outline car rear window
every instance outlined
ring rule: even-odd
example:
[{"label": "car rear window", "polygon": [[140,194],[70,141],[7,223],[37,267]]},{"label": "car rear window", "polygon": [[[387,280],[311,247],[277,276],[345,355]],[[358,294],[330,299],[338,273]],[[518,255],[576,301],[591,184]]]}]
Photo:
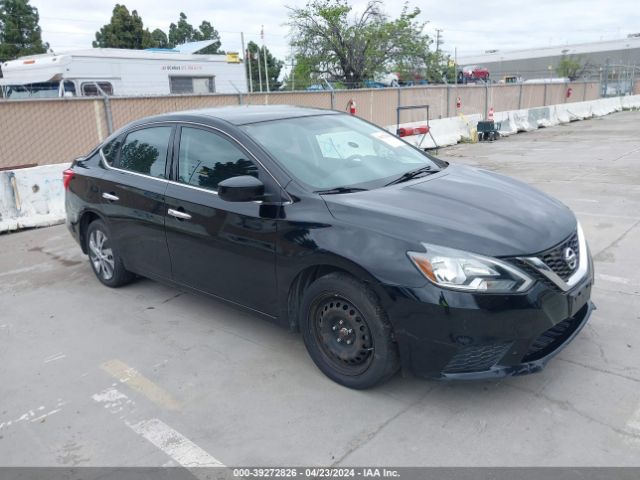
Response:
[{"label": "car rear window", "polygon": [[112,140],[102,147],[102,152],[106,161],[108,165],[113,166],[115,163],[120,147],[122,143],[122,136],[119,137]]}]

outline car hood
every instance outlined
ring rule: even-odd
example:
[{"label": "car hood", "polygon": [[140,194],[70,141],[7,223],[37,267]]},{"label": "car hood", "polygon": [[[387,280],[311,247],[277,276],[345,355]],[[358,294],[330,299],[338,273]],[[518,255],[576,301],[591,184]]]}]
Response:
[{"label": "car hood", "polygon": [[444,171],[417,180],[363,192],[322,196],[332,214],[338,220],[416,243],[423,242],[447,246],[486,255],[499,256],[527,255],[543,251],[561,242],[576,229],[576,219],[570,209],[559,201],[524,183],[499,174],[471,167],[450,165]]}]

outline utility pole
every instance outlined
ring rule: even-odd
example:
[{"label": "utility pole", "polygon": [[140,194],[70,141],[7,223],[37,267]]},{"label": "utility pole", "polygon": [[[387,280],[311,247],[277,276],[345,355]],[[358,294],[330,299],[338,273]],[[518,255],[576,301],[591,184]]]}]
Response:
[{"label": "utility pole", "polygon": [[[456,105],[457,103],[457,97],[458,81],[458,77],[457,56],[457,47],[458,46],[454,47],[454,76],[455,80],[454,87],[454,97],[456,100]],[[456,107],[456,117],[460,112],[457,111],[457,105]],[[449,109],[449,106],[446,108]]]},{"label": "utility pole", "polygon": [[436,54],[438,54],[440,50],[440,46],[443,42],[444,43],[441,38],[442,29],[436,29]]},{"label": "utility pole", "polygon": [[604,76],[604,87],[602,96],[605,97],[608,95],[608,86],[609,68],[610,60],[611,59],[607,58],[605,63]]},{"label": "utility pole", "polygon": [[260,49],[259,46],[256,50],[257,58],[258,72],[259,80],[259,84],[260,92],[264,91],[263,90],[262,81],[261,67],[260,56]]},{"label": "utility pole", "polygon": [[[443,42],[441,33],[444,30],[440,29],[436,29],[436,52],[435,50],[438,72],[439,76],[442,72],[442,68],[440,54],[440,47]],[[446,76],[446,69],[444,75]]]},{"label": "utility pole", "polygon": [[264,42],[264,27],[262,24],[261,33],[261,38],[263,42],[263,52],[264,66],[265,76],[266,90],[268,94],[270,92],[269,85],[268,65],[267,64],[267,55],[266,46]]},{"label": "utility pole", "polygon": [[244,35],[241,31],[241,40],[243,53],[245,64],[245,72],[248,76],[249,80],[249,92],[253,91],[252,79],[251,68],[251,54],[245,48]]}]

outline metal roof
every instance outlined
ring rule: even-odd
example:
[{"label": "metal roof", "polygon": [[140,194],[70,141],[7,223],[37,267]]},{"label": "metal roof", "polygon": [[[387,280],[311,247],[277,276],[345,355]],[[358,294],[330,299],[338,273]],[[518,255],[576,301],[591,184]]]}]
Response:
[{"label": "metal roof", "polygon": [[150,60],[148,59],[165,60],[180,60],[193,61],[197,60],[204,61],[217,61],[226,62],[226,54],[212,55],[200,55],[168,51],[156,51],[108,48],[92,48],[87,49],[67,51],[53,54],[45,54],[21,57],[18,60],[22,61],[34,58],[36,59],[51,56],[55,56],[59,57],[63,56],[78,57],[133,59]]},{"label": "metal roof", "polygon": [[462,65],[479,64],[502,61],[521,60],[568,55],[576,55],[630,49],[640,49],[640,37],[632,37],[621,39],[586,43],[559,45],[529,49],[497,51],[490,53],[485,53],[474,55],[462,55],[458,57],[458,64]]}]

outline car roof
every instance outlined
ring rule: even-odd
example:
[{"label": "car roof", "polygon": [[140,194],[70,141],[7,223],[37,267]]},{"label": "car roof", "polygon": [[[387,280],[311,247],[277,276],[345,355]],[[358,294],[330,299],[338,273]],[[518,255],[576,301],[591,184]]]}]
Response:
[{"label": "car roof", "polygon": [[[289,105],[248,105],[246,106],[232,106],[191,110],[184,111],[165,114],[153,117],[153,121],[170,120],[184,120],[188,118],[200,117],[204,120],[210,118],[219,119],[235,125],[243,125],[252,123],[283,119],[330,114],[338,114],[338,112],[331,110],[316,108],[301,107]],[[141,122],[148,121],[148,118],[141,120]]]}]

